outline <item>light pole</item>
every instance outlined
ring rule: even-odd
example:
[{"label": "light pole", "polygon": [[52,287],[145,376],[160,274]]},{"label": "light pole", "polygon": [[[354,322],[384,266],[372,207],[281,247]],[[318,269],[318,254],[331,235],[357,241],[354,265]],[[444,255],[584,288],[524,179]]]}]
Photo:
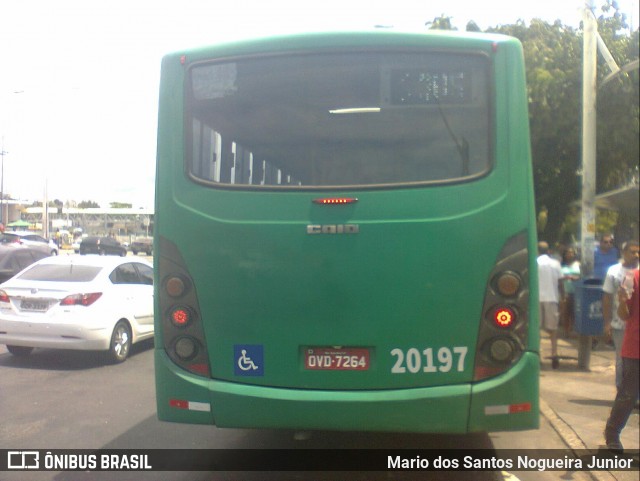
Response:
[{"label": "light pole", "polygon": [[1,164],[0,171],[1,169],[0,176],[1,174],[0,183],[0,224],[4,224],[4,190],[3,186],[4,182],[4,156],[9,153],[4,150],[4,137],[2,137],[2,146],[0,149]]}]

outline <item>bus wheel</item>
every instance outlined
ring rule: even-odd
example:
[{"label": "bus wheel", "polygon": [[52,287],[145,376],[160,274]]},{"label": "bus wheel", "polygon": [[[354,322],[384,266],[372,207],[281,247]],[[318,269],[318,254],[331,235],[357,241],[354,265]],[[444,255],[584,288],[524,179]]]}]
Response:
[{"label": "bus wheel", "polygon": [[115,363],[120,363],[126,360],[129,354],[131,343],[131,331],[128,325],[125,321],[119,321],[114,328],[111,338],[110,346],[108,352],[108,356],[109,360]]},{"label": "bus wheel", "polygon": [[6,346],[9,352],[13,355],[21,357],[28,356],[32,352],[34,348],[32,347],[16,346],[10,345]]}]

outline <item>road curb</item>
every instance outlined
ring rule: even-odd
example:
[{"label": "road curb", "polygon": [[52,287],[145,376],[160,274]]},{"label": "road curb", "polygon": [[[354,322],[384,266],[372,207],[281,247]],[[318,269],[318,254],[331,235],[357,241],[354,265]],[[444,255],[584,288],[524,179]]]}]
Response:
[{"label": "road curb", "polygon": [[[589,450],[584,442],[571,426],[558,415],[548,404],[544,399],[540,398],[540,413],[545,417],[552,427],[558,434],[566,445],[576,454],[580,451]],[[587,479],[594,481],[615,481],[618,479],[607,471],[583,471],[578,473],[585,475]]]}]

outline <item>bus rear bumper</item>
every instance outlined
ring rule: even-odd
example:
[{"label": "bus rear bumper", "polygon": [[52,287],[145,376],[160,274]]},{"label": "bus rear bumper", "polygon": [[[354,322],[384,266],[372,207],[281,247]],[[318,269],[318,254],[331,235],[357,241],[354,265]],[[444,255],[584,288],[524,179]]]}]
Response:
[{"label": "bus rear bumper", "polygon": [[[155,351],[156,377],[164,380],[156,385],[158,419],[166,421],[197,424],[214,424],[220,427],[238,428],[301,429],[413,432],[440,432],[457,433],[533,429],[538,427],[538,383],[523,380],[538,379],[539,359],[535,353],[527,353],[514,368],[502,375],[480,383],[440,387],[370,391],[337,391],[290,389],[259,386],[207,379],[192,375],[176,367],[160,348]],[[170,393],[181,393],[179,399]]]}]

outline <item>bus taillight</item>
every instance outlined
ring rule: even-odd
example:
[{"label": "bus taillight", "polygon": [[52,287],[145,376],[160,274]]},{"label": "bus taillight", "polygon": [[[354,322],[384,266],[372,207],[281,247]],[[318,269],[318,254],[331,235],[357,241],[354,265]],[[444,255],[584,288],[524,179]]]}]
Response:
[{"label": "bus taillight", "polygon": [[173,324],[178,327],[182,327],[186,326],[190,323],[192,319],[192,315],[189,308],[182,306],[175,306],[170,313],[170,317]]},{"label": "bus taillight", "polygon": [[506,271],[498,274],[494,279],[494,284],[497,292],[503,296],[508,297],[513,297],[517,295],[522,285],[522,281],[520,276],[518,274],[511,271]]},{"label": "bus taillight", "polygon": [[169,278],[165,283],[165,289],[168,295],[175,298],[182,296],[185,292],[187,287],[184,279],[178,276],[174,276]]},{"label": "bus taillight", "polygon": [[489,351],[493,360],[502,363],[508,362],[512,360],[516,351],[513,341],[511,339],[504,337],[506,338],[495,338],[490,341]]},{"label": "bus taillight", "polygon": [[175,364],[192,373],[206,377],[210,376],[209,361],[199,301],[192,277],[176,245],[162,236],[158,239],[164,255],[159,257],[158,267],[159,279],[157,294],[160,309],[156,315],[161,322],[163,346],[166,353]]},{"label": "bus taillight", "polygon": [[184,361],[188,361],[194,358],[198,351],[197,342],[193,338],[186,336],[177,339],[174,346],[174,350],[176,354],[180,359]]},{"label": "bus taillight", "polygon": [[527,232],[522,232],[506,241],[489,276],[484,299],[483,313],[478,334],[474,370],[474,380],[480,380],[499,375],[514,365],[528,348],[529,314],[529,287],[528,283],[529,263]]},{"label": "bus taillight", "polygon": [[493,315],[493,320],[496,325],[500,328],[509,328],[515,323],[516,319],[516,315],[515,310],[509,307],[499,307],[494,310]]}]

